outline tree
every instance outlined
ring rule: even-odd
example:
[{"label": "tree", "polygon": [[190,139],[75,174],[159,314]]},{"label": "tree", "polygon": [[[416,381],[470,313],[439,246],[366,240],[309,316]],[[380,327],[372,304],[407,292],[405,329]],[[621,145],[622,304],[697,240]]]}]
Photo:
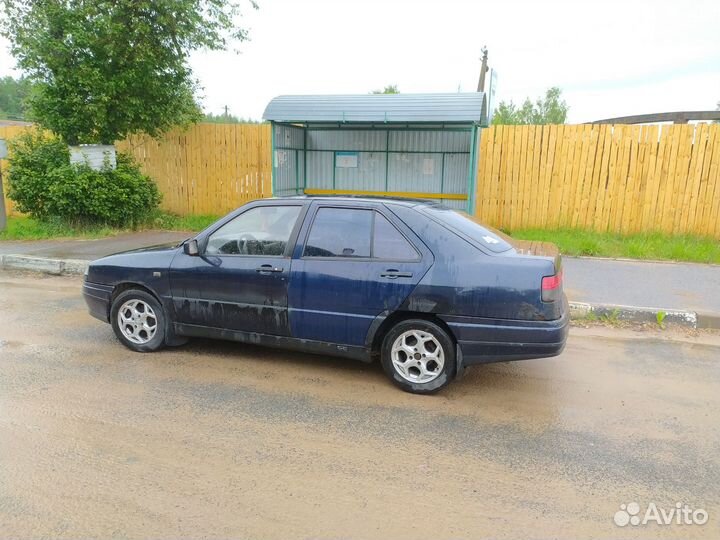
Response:
[{"label": "tree", "polygon": [[199,49],[219,50],[227,48],[230,42],[246,40],[246,31],[234,25],[240,10],[239,2],[220,0],[42,0],[0,0],[0,4],[4,9],[0,30],[10,41],[12,54],[33,85],[27,104],[31,118],[62,137],[69,144],[101,142],[109,144],[132,133],[144,132],[154,136],[176,125],[197,121],[203,116],[195,101],[197,83],[188,64],[189,53]]},{"label": "tree", "polygon": [[375,94],[398,94],[400,93],[397,85],[387,85],[381,90],[374,90],[370,93]]},{"label": "tree", "polygon": [[259,124],[259,121],[246,118],[238,117],[232,114],[221,114],[215,115],[212,113],[206,113],[202,121],[209,123],[226,123],[235,124],[239,123],[248,124]]},{"label": "tree", "polygon": [[532,124],[536,125],[549,124],[565,124],[569,107],[563,99],[559,88],[554,87],[547,90],[545,96],[534,103],[528,97],[519,108],[512,102],[501,101],[493,116],[492,125],[523,125]]},{"label": "tree", "polygon": [[0,118],[5,119],[21,120],[25,119],[25,107],[24,102],[27,97],[30,87],[29,81],[22,77],[17,80],[9,76],[0,78]]}]

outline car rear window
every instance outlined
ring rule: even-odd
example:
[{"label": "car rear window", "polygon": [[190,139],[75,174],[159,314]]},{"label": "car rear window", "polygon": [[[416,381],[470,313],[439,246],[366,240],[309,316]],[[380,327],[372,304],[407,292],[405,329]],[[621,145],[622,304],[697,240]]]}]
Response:
[{"label": "car rear window", "polygon": [[512,239],[501,232],[480,222],[477,218],[466,213],[440,206],[433,206],[422,209],[424,212],[450,229],[489,250],[495,253],[500,253],[512,249]]}]

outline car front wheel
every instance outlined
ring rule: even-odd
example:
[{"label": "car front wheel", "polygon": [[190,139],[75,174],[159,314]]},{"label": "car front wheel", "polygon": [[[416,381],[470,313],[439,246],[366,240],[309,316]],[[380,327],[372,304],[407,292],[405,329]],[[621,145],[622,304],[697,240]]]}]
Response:
[{"label": "car front wheel", "polygon": [[162,348],[165,343],[166,318],[162,306],[151,294],[141,290],[132,289],[120,293],[114,301],[111,310],[111,323],[116,336],[125,346],[134,351],[141,352],[151,352]]},{"label": "car front wheel", "polygon": [[381,352],[381,360],[385,372],[394,383],[405,391],[420,394],[428,394],[440,390],[452,380],[455,373],[455,351],[454,342],[444,329],[434,322],[421,319],[409,319],[398,323],[388,332],[383,341]]}]

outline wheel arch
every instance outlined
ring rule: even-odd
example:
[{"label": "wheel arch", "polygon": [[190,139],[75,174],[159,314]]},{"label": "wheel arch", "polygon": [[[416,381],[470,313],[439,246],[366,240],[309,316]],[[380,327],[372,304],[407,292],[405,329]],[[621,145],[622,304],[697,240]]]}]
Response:
[{"label": "wheel arch", "polygon": [[402,321],[412,319],[420,319],[432,322],[438,325],[446,332],[456,346],[457,340],[453,332],[446,322],[433,313],[410,311],[401,311],[393,312],[381,319],[374,329],[371,329],[371,334],[368,338],[371,354],[375,356],[379,355],[383,339],[393,326]]},{"label": "wheel arch", "polygon": [[109,303],[108,304],[108,320],[110,320],[110,316],[114,302],[119,295],[126,291],[135,289],[140,290],[149,294],[155,298],[161,306],[165,307],[161,299],[157,293],[143,284],[135,282],[122,282],[115,285],[111,294]]}]

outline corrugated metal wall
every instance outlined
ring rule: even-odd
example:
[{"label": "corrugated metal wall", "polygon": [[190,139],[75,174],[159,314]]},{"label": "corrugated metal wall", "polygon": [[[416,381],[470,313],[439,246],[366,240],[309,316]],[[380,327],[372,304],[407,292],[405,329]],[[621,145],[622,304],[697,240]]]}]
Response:
[{"label": "corrugated metal wall", "polygon": [[[300,193],[305,189],[440,194],[468,195],[468,177],[470,170],[472,131],[459,129],[416,130],[400,129],[331,129],[305,128],[275,124],[273,131],[275,155],[274,164],[274,194],[281,195]],[[336,156],[338,152],[357,152],[357,167],[337,167]],[[454,208],[467,208],[467,200],[440,199]]]},{"label": "corrugated metal wall", "polygon": [[273,124],[273,143],[274,147],[273,158],[273,179],[274,185],[273,194],[277,196],[292,195],[302,193],[305,184],[304,177],[305,165],[304,140],[305,132],[303,128],[278,124]]}]

